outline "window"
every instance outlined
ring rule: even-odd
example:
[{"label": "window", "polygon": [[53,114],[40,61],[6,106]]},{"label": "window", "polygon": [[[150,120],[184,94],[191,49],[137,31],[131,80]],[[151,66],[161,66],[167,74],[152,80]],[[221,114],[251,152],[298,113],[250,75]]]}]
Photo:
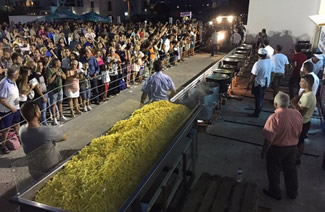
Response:
[{"label": "window", "polygon": [[112,2],[110,1],[106,2],[108,3],[108,11],[112,11]]},{"label": "window", "polygon": [[83,0],[78,0],[77,3],[77,7],[83,7]]}]

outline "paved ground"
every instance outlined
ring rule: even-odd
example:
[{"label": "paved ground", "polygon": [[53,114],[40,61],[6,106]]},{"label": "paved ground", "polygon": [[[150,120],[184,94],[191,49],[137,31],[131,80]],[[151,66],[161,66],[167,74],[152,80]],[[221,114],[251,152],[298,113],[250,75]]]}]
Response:
[{"label": "paved ground", "polygon": [[[107,102],[96,107],[91,111],[83,114],[69,121],[60,127],[68,135],[68,140],[57,145],[64,158],[68,157],[89,143],[92,139],[101,135],[114,125],[118,121],[125,118],[140,106],[141,85],[138,85],[124,91],[119,95],[112,98]],[[22,189],[27,184],[31,182],[29,176],[25,163],[26,159],[22,149],[9,153],[9,155],[0,155],[0,199],[1,211],[9,212],[15,210],[15,205],[8,203],[8,199],[16,193],[16,184],[18,190]],[[166,71],[165,73],[171,76],[175,84],[176,88],[180,87],[208,66],[220,59],[223,55],[219,55],[216,57],[211,57],[207,54],[201,53],[203,54],[197,54],[184,62]],[[14,169],[10,167],[12,163],[15,167]]]}]

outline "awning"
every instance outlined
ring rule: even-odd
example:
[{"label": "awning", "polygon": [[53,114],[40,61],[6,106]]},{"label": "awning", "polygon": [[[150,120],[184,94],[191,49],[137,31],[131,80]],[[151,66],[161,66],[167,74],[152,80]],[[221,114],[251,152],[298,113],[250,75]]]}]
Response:
[{"label": "awning", "polygon": [[94,12],[90,12],[85,14],[84,14],[80,17],[84,18],[82,19],[86,21],[97,22],[112,22],[111,18],[108,18],[104,16],[102,16]]},{"label": "awning", "polygon": [[325,26],[325,15],[312,15],[314,16],[309,16],[310,19],[318,26]]}]

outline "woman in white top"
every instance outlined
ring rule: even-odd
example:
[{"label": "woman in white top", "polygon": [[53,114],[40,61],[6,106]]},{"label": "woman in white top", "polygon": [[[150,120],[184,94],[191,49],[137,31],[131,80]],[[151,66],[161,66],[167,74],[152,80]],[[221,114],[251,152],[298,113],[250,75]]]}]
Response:
[{"label": "woman in white top", "polygon": [[79,62],[76,60],[72,60],[70,66],[70,70],[67,70],[66,73],[67,78],[65,82],[64,91],[68,99],[68,103],[70,108],[71,113],[71,117],[75,117],[74,108],[75,106],[76,114],[80,114],[81,112],[79,108],[79,104],[78,99],[80,94],[79,93],[80,88],[79,87],[79,80],[80,76]]}]

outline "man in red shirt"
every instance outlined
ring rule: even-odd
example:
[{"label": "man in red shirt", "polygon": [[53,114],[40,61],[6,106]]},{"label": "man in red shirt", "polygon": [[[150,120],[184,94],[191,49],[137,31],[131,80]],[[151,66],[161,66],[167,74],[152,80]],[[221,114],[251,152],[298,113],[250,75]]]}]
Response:
[{"label": "man in red shirt", "polygon": [[276,96],[274,100],[275,113],[270,116],[266,122],[263,130],[264,144],[261,155],[262,159],[266,156],[266,165],[269,184],[269,189],[262,189],[265,194],[277,200],[281,200],[280,175],[281,170],[283,170],[286,188],[287,196],[292,199],[295,199],[298,193],[298,181],[296,165],[296,160],[297,146],[302,129],[303,123],[303,118],[299,111],[295,109],[290,109],[288,108],[290,100],[288,95],[280,91]]},{"label": "man in red shirt", "polygon": [[302,66],[303,62],[307,60],[307,56],[303,53],[301,53],[301,47],[298,45],[296,45],[295,48],[295,55],[292,57],[291,62],[294,69],[294,70],[291,77],[289,81],[289,91],[290,99],[291,99],[296,95],[297,95],[299,89],[300,75],[300,70]]}]

